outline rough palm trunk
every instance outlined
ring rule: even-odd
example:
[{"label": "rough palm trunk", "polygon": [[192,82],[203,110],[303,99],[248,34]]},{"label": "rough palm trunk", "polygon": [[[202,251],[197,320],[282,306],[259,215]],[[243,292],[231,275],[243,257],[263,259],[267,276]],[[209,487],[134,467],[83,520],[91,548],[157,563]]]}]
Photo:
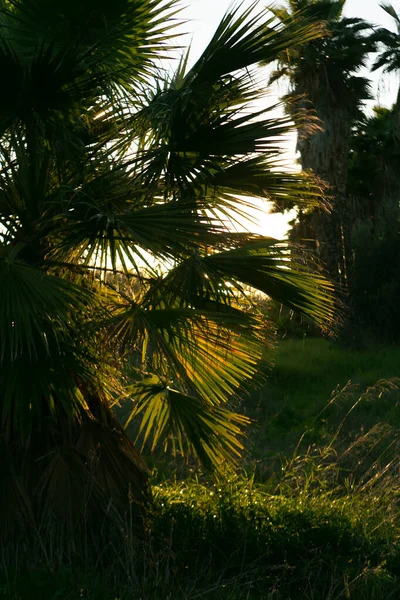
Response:
[{"label": "rough palm trunk", "polygon": [[348,110],[335,104],[334,97],[330,101],[324,96],[324,102],[313,101],[312,106],[320,120],[321,127],[319,131],[310,136],[301,135],[298,144],[303,169],[312,171],[328,184],[329,210],[320,209],[312,214],[309,222],[315,238],[315,248],[320,261],[332,280],[344,288],[346,287],[351,260],[351,252],[350,229],[351,217],[346,194],[347,182],[349,143],[351,128],[351,117]]},{"label": "rough palm trunk", "polygon": [[[381,210],[381,218],[384,222],[385,230],[391,230],[396,227],[400,216],[400,172],[397,160],[397,156],[389,156],[384,166],[384,183],[382,195]],[[400,149],[400,88],[399,88],[396,101],[393,107],[393,141],[397,150]]]},{"label": "rough palm trunk", "polygon": [[287,51],[282,53],[279,68],[272,76],[273,81],[285,75],[290,79],[292,94],[289,98],[289,110],[295,118],[304,111],[317,117],[320,124],[320,131],[307,131],[310,120],[306,120],[300,131],[298,148],[303,168],[311,171],[327,184],[327,193],[330,203],[330,211],[319,210],[301,217],[310,226],[314,239],[314,247],[321,264],[338,287],[347,292],[352,264],[351,235],[352,209],[347,200],[347,188],[349,153],[352,123],[359,115],[361,100],[369,98],[369,81],[357,74],[365,64],[368,53],[376,50],[376,41],[371,39],[371,25],[361,19],[347,19],[343,14],[345,0],[287,0],[286,6],[276,9],[275,13],[284,23],[312,21],[316,27],[322,27],[322,35],[308,44],[298,46],[294,52]]}]

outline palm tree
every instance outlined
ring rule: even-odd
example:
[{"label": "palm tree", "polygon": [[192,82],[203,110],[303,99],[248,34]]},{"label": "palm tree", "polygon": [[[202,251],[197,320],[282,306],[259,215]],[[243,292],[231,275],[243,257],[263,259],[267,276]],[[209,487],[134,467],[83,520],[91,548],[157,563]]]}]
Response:
[{"label": "palm tree", "polygon": [[356,220],[364,221],[368,219],[377,235],[383,235],[391,229],[396,228],[399,219],[400,197],[400,181],[398,175],[398,167],[400,156],[400,149],[397,137],[397,106],[390,109],[381,107],[375,107],[372,116],[364,116],[354,125],[350,144],[350,153],[348,195],[358,204],[355,212]]},{"label": "palm tree", "polygon": [[[393,151],[385,166],[385,177],[383,183],[384,203],[390,214],[387,218],[395,221],[399,219],[400,201],[400,178],[397,160],[393,160],[398,152],[397,148],[400,142],[400,87],[391,114],[387,114],[386,123],[390,130],[389,135],[386,136],[386,142],[392,145]],[[380,5],[383,10],[392,17],[397,31],[391,31],[384,28],[377,29],[374,35],[374,38],[382,49],[371,69],[375,70],[383,68],[384,73],[400,72],[400,17],[391,4],[384,3]]]},{"label": "palm tree", "polygon": [[350,150],[348,190],[349,200],[354,203],[354,213],[356,217],[352,225],[352,243],[354,255],[354,267],[352,287],[352,299],[358,331],[363,331],[379,340],[394,341],[398,340],[400,329],[398,314],[399,290],[399,267],[392,257],[398,255],[400,245],[399,220],[400,183],[398,175],[398,166],[400,158],[400,148],[397,135],[397,116],[395,108],[391,109],[376,107],[372,116],[364,116],[353,128]]},{"label": "palm tree", "polygon": [[280,170],[278,139],[291,129],[290,119],[252,108],[252,101],[262,97],[252,70],[259,62],[273,60],[284,47],[315,35],[308,26],[283,28],[251,10],[230,9],[198,62],[189,70],[187,54],[170,76],[160,62],[175,46],[171,31],[177,6],[176,0],[122,0],[73,3],[49,0],[3,0],[0,9],[0,64],[6,86],[0,99],[0,275],[1,503],[8,516],[2,520],[3,536],[33,523],[48,531],[76,523],[78,514],[108,514],[110,504],[123,507],[128,493],[139,503],[148,497],[148,479],[143,461],[111,408],[124,400],[131,403],[130,419],[139,419],[139,433],[143,442],[170,444],[181,452],[191,451],[207,466],[218,466],[241,453],[240,438],[246,418],[227,409],[226,399],[256,372],[265,344],[265,323],[247,290],[256,288],[321,323],[332,319],[333,305],[330,283],[289,260],[287,244],[247,232],[235,232],[233,225],[246,211],[252,196],[298,203],[316,202],[316,190],[309,178]]},{"label": "palm tree", "polygon": [[371,25],[359,18],[345,18],[342,14],[346,0],[288,0],[287,7],[273,10],[281,22],[293,26],[294,21],[300,23],[305,20],[325,25],[325,36],[291,48],[281,54],[278,68],[272,76],[272,81],[284,76],[290,80],[291,91],[287,98],[289,113],[305,111],[303,125],[299,130],[298,145],[303,169],[312,171],[328,184],[331,208],[329,212],[319,210],[304,214],[300,212],[301,230],[307,228],[314,232],[317,254],[332,279],[345,288],[347,284],[349,266],[351,262],[351,252],[349,224],[350,218],[346,192],[349,146],[352,124],[359,115],[362,101],[370,97],[369,81],[357,73],[366,65],[368,54],[376,49],[376,42],[370,38]]},{"label": "palm tree", "polygon": [[[393,19],[396,31],[392,31],[385,28],[377,28],[373,37],[383,49],[378,56],[372,67],[373,71],[383,68],[384,73],[391,73],[400,71],[400,17],[390,3],[383,3],[379,6]],[[400,87],[394,107],[395,115],[395,135],[400,138]]]}]

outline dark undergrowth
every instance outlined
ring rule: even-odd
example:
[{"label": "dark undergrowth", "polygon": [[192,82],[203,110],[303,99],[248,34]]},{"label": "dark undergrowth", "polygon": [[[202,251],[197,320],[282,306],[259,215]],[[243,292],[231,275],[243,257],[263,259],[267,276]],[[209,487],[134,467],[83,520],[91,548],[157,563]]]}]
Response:
[{"label": "dark undergrowth", "polygon": [[[400,443],[399,382],[396,378],[395,356],[387,352],[374,360],[368,354],[346,355],[319,342],[311,348],[311,362],[300,356],[297,343],[286,346],[278,356],[270,390],[276,396],[272,402],[279,407],[279,393],[284,394],[296,416],[296,427],[263,418],[250,434],[247,456],[240,473],[227,473],[218,480],[207,480],[204,474],[187,471],[185,479],[164,482],[162,462],[154,477],[154,497],[152,506],[138,518],[134,509],[123,521],[114,518],[111,507],[108,517],[90,527],[90,534],[82,528],[75,546],[65,550],[51,530],[17,542],[10,540],[9,548],[3,547],[0,586],[0,598],[15,600],[71,600],[83,598],[94,600],[187,600],[202,598],[212,600],[394,600],[400,598]],[[330,386],[333,377],[339,385],[329,401],[322,402],[323,388]],[[294,376],[296,353],[305,379]],[[306,402],[307,378],[315,383],[310,388],[310,406]],[[294,437],[301,424],[304,435]],[[350,378],[361,387],[345,383]],[[96,548],[89,539],[98,539]],[[386,377],[371,387],[372,381]]]},{"label": "dark undergrowth", "polygon": [[138,600],[180,600],[197,598],[243,600],[275,599],[280,600],[333,600],[344,598],[376,600],[400,597],[400,523],[398,502],[400,497],[399,462],[394,447],[397,443],[397,431],[385,431],[386,441],[391,439],[392,447],[371,455],[380,444],[381,429],[376,428],[345,450],[337,451],[332,444],[322,449],[310,448],[306,454],[294,456],[262,486],[251,478],[235,477],[207,484],[195,480],[157,485],[154,489],[154,503],[144,516],[144,531],[140,536],[129,518],[114,531],[103,538],[103,547],[96,557],[87,558],[82,547],[68,557],[60,555],[59,548],[52,554],[51,543],[42,538],[29,556],[21,549],[18,565],[3,564],[0,597],[15,600],[47,599]]}]

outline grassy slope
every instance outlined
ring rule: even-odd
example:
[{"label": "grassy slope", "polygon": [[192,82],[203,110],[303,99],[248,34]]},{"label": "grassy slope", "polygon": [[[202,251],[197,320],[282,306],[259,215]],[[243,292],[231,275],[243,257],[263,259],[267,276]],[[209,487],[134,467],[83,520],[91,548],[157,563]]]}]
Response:
[{"label": "grassy slope", "polygon": [[[400,597],[400,483],[400,394],[384,384],[363,397],[359,390],[350,388],[326,409],[332,390],[338,385],[343,388],[350,379],[365,389],[380,379],[396,377],[400,372],[400,349],[390,348],[375,352],[347,352],[325,341],[309,339],[304,341],[284,341],[277,349],[274,368],[266,386],[245,402],[248,413],[260,420],[251,427],[247,448],[250,458],[247,467],[255,470],[263,485],[245,479],[200,485],[195,480],[155,486],[155,503],[147,518],[147,538],[141,542],[125,534],[108,548],[107,568],[100,575],[94,564],[86,564],[76,557],[59,572],[39,547],[31,554],[35,559],[32,573],[14,576],[13,566],[7,566],[0,581],[0,598],[12,600],[70,600],[81,598],[104,600],[140,598],[144,600],[184,600],[199,598],[214,600],[338,600],[343,597],[358,600],[394,600]],[[272,468],[272,461],[279,451],[288,458],[283,469]],[[293,452],[303,431],[307,431],[302,447]]]},{"label": "grassy slope", "polygon": [[[324,439],[337,428],[347,411],[358,398],[359,393],[383,379],[400,377],[400,348],[388,347],[374,351],[347,351],[328,341],[319,339],[281,341],[274,355],[274,365],[265,386],[253,393],[246,405],[248,414],[256,420],[249,433],[250,442],[248,446],[251,455],[258,460],[268,459],[280,453],[287,455],[292,452],[301,436],[306,432],[305,443],[323,443]],[[387,398],[380,401],[362,402],[347,420],[345,431],[356,433],[381,421],[400,426],[400,395],[393,392]],[[330,407],[326,408],[333,394],[344,387],[350,380],[354,386],[350,394],[339,397]]]},{"label": "grassy slope", "polygon": [[330,485],[324,492],[304,485],[303,465],[298,463],[296,479],[290,472],[280,482],[281,493],[273,496],[251,481],[235,481],[207,486],[189,482],[176,485],[166,484],[155,488],[154,504],[147,518],[148,537],[142,542],[130,537],[127,523],[128,542],[122,535],[120,543],[108,549],[107,565],[96,574],[93,565],[80,564],[50,573],[49,564],[29,575],[13,579],[9,571],[0,588],[0,598],[11,600],[127,600],[193,600],[197,598],[212,600],[338,600],[345,597],[354,600],[395,600],[400,598],[398,525],[393,499],[399,490],[397,485],[387,487],[387,494],[374,503],[375,488],[363,496],[355,489],[341,492]]}]

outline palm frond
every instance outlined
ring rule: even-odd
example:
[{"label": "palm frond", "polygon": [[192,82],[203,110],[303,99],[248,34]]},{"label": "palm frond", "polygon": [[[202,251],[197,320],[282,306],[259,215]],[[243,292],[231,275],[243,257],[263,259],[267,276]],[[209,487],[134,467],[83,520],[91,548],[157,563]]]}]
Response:
[{"label": "palm frond", "polygon": [[[296,22],[313,23],[322,29],[322,34],[317,39],[288,48],[279,56],[279,69],[272,75],[275,81],[284,75],[288,77],[296,93],[305,93],[314,105],[318,104],[316,97],[320,94],[325,94],[327,99],[334,96],[336,104],[343,100],[349,104],[348,100],[354,102],[352,90],[355,86],[361,87],[356,81],[359,70],[367,65],[369,53],[376,51],[377,47],[373,25],[359,18],[347,18],[342,16],[343,0],[336,2],[318,0],[314,2],[295,2],[291,4],[292,11],[281,12],[282,23],[289,26]],[[317,84],[321,80],[330,81],[329,86]],[[340,89],[340,94],[334,92]]]},{"label": "palm frond", "polygon": [[[170,298],[164,297],[153,307],[139,306],[132,302],[115,310],[113,319],[110,323],[114,340],[125,349],[135,350],[140,355],[143,369],[150,369],[161,376],[176,382],[185,389],[195,391],[204,399],[217,405],[224,402],[241,385],[253,376],[263,355],[263,348],[267,342],[263,333],[263,321],[255,314],[247,313],[211,300],[206,303],[204,298],[197,298],[197,305],[187,308],[180,306],[170,308]],[[157,303],[157,296],[153,298]]]},{"label": "palm frond", "polygon": [[161,442],[167,448],[168,444],[172,445],[174,452],[178,451],[184,456],[188,451],[197,456],[207,468],[220,468],[225,464],[234,462],[235,457],[239,457],[243,448],[238,438],[243,432],[243,427],[249,423],[249,419],[219,406],[212,405],[200,399],[171,388],[163,384],[156,376],[151,376],[135,385],[130,391],[134,405],[127,422],[127,427],[131,419],[141,416],[141,421],[137,440],[142,440],[143,446],[151,440],[151,448],[152,452]]},{"label": "palm frond", "polygon": [[[8,446],[18,447],[21,478],[28,463],[32,468],[30,500],[24,508],[23,492],[12,492],[25,519],[32,505],[47,524],[69,519],[92,484],[93,503],[111,498],[121,505],[131,482],[137,498],[146,497],[147,481],[138,456],[108,409],[124,392],[126,363],[132,361],[142,374],[152,372],[155,379],[133,383],[133,417],[143,418],[140,433],[143,441],[169,439],[180,452],[191,450],[208,465],[222,464],[241,452],[239,437],[247,420],[223,407],[227,400],[253,378],[271,334],[252,294],[256,288],[321,323],[333,316],[332,289],[322,276],[311,275],[286,245],[248,232],[236,233],[230,225],[246,217],[253,197],[271,199],[277,206],[316,205],[322,192],[308,176],[286,172],[280,161],[283,138],[295,128],[289,117],[276,117],[276,105],[260,110],[256,105],[266,91],[255,68],[322,35],[307,19],[281,23],[271,11],[231,7],[199,61],[189,69],[187,53],[171,76],[166,76],[159,62],[173,45],[177,0],[131,0],[68,2],[45,0],[11,0],[0,4],[0,67],[8,87],[0,99],[0,435]],[[347,26],[360,33],[360,23],[354,21]]]},{"label": "palm frond", "polygon": [[[88,410],[87,402],[78,386],[77,379],[93,379],[91,372],[84,355],[78,348],[74,348],[62,342],[51,356],[43,350],[37,353],[36,359],[31,359],[26,355],[21,355],[12,361],[3,359],[0,374],[1,394],[0,413],[2,437],[8,443],[12,441],[24,444],[33,431],[41,429],[47,421],[56,421],[57,417],[69,421],[79,417],[80,412]],[[30,375],[22,378],[21,373]]]},{"label": "palm frond", "polygon": [[241,69],[245,69],[261,62],[268,63],[275,61],[280,52],[290,47],[316,38],[321,35],[321,31],[307,23],[298,24],[294,23],[287,28],[282,28],[273,14],[269,19],[265,19],[265,9],[258,13],[254,12],[259,2],[255,1],[243,12],[239,6],[228,11],[222,20],[209,44],[198,61],[187,75],[188,79],[197,83],[216,81],[223,76]]},{"label": "palm frond", "polygon": [[295,205],[313,207],[321,204],[322,191],[315,178],[303,173],[293,173],[283,170],[279,161],[276,163],[263,157],[246,158],[238,161],[224,169],[214,173],[210,184],[214,184],[217,196],[226,193],[262,198],[272,202],[283,210]]},{"label": "palm frond", "polygon": [[379,6],[390,16],[394,19],[397,29],[396,33],[385,28],[377,28],[373,34],[373,38],[383,49],[374,62],[371,69],[374,71],[383,67],[384,72],[390,73],[398,71],[400,68],[400,17],[392,5],[388,3],[384,3]]},{"label": "palm frond", "polygon": [[399,29],[400,25],[400,18],[393,6],[389,3],[381,3],[379,6],[390,16],[394,19]]},{"label": "palm frond", "polygon": [[[215,196],[224,191],[224,184],[232,179],[238,185],[240,170],[243,176],[243,184],[238,186],[238,194],[245,185],[244,179],[247,175],[252,180],[249,184],[257,196],[268,197],[268,188],[254,185],[256,164],[260,175],[262,169],[267,174],[264,179],[270,174],[271,195],[290,194],[289,186],[290,174],[284,175],[278,158],[282,151],[281,140],[294,131],[293,117],[277,117],[276,113],[281,107],[275,105],[254,113],[239,113],[231,93],[231,87],[227,84],[220,87],[217,95],[207,94],[200,105],[197,99],[189,102],[186,98],[188,91],[185,87],[177,93],[157,96],[143,111],[141,115],[152,138],[156,136],[151,151],[143,155],[142,165],[138,162],[134,169],[138,180],[146,189],[162,191],[165,197],[194,196],[203,203],[206,197],[211,198],[209,191],[215,189]],[[299,182],[302,176],[296,175],[293,180]],[[257,97],[260,92],[254,88],[253,92]],[[307,185],[311,193],[310,181],[303,188]],[[279,181],[283,185],[279,191]],[[261,184],[261,175],[257,179]],[[218,187],[220,180],[222,187]]]},{"label": "palm frond", "polygon": [[112,197],[106,197],[104,202],[94,197],[84,198],[89,190],[83,189],[83,197],[71,203],[62,217],[58,215],[57,219],[63,218],[63,225],[56,230],[59,240],[55,240],[51,260],[71,262],[75,265],[82,261],[87,265],[94,264],[105,268],[110,261],[114,269],[119,261],[123,266],[128,259],[138,272],[145,256],[150,253],[159,260],[176,259],[186,255],[195,249],[216,243],[224,234],[226,230],[219,220],[207,214],[209,201],[200,199],[164,202],[160,200],[152,205],[141,207],[141,197],[136,207],[137,199],[127,200],[124,212],[119,212],[118,201],[113,205]]},{"label": "palm frond", "polygon": [[170,49],[171,31],[173,24],[172,17],[179,12],[176,0],[117,0],[113,2],[87,0],[83,2],[60,3],[47,0],[14,0],[2,8],[2,23],[5,30],[4,38],[11,41],[27,62],[41,48],[53,55],[69,46],[74,48],[75,56],[84,56],[88,73],[107,75],[111,82],[120,85],[130,84],[136,77],[142,81],[151,73],[155,60]]},{"label": "palm frond", "polygon": [[220,278],[231,283],[236,289],[243,290],[243,283],[256,290],[261,291],[285,305],[310,318],[322,326],[331,321],[334,315],[335,300],[333,293],[333,286],[323,276],[311,272],[295,259],[292,253],[289,259],[291,248],[288,244],[269,238],[265,238],[260,241],[240,247],[211,255],[204,259],[204,263],[214,274],[218,274]]},{"label": "palm frond", "polygon": [[88,304],[93,304],[93,298],[90,292],[58,277],[50,275],[11,256],[0,261],[0,305],[1,325],[0,360],[13,360],[22,355],[34,357],[42,347],[48,353],[56,351],[58,342],[69,335],[81,311],[85,311]]},{"label": "palm frond", "polygon": [[166,275],[160,287],[166,295],[168,291],[172,296],[192,306],[200,308],[210,300],[220,305],[228,304],[236,297],[248,297],[246,286],[264,293],[285,305],[314,320],[323,327],[332,320],[335,310],[335,302],[333,286],[323,275],[309,270],[304,264],[304,257],[301,252],[288,243],[261,236],[245,237],[235,248],[222,250],[206,256],[195,255],[180,264]]}]

